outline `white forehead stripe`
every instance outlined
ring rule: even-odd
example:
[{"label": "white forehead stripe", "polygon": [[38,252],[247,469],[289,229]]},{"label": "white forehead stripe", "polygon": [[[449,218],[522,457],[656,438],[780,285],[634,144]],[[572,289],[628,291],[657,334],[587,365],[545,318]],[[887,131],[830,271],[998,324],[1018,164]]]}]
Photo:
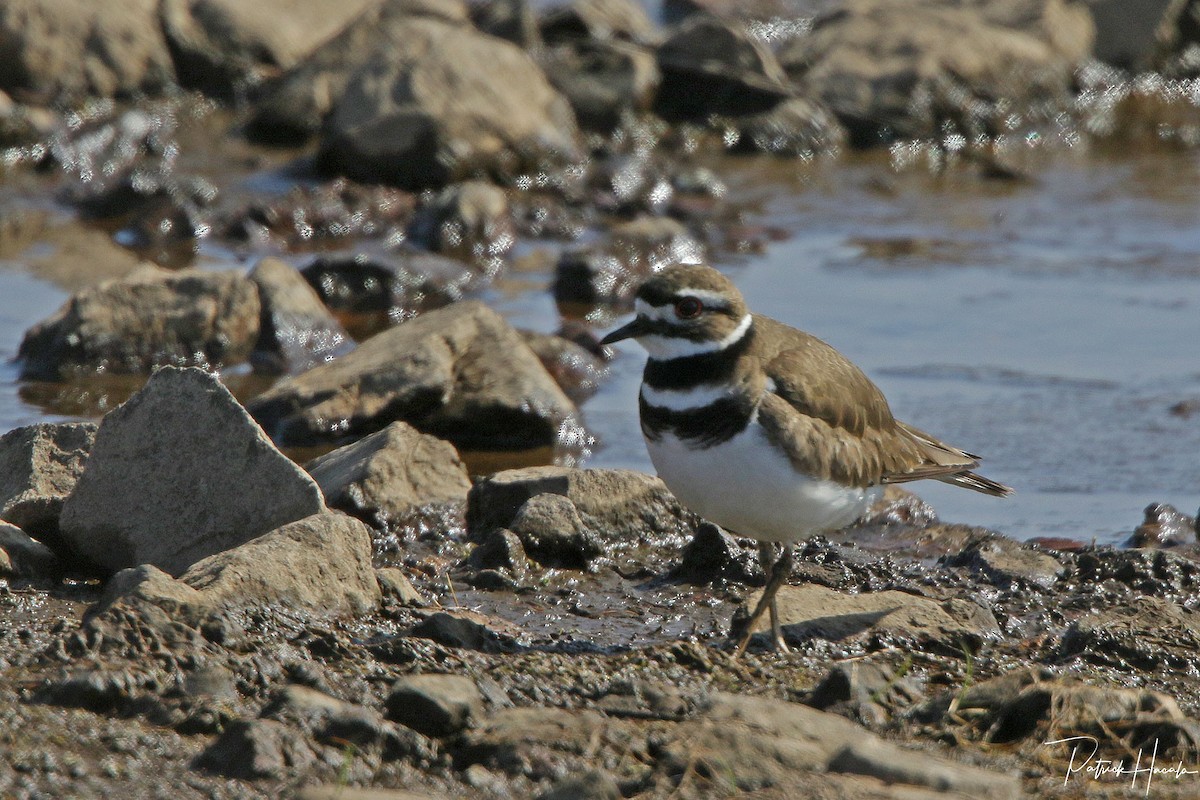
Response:
[{"label": "white forehead stripe", "polygon": [[696,289],[683,289],[676,293],[682,297],[694,297],[707,305],[722,307],[728,307],[729,303],[729,298],[727,294],[710,290]]},{"label": "white forehead stripe", "polygon": [[656,389],[643,383],[641,390],[641,396],[649,405],[674,411],[686,411],[707,406],[715,402],[726,399],[730,396],[730,386],[695,387],[681,390],[672,390]]},{"label": "white forehead stripe", "polygon": [[746,314],[734,330],[720,340],[714,341],[695,341],[681,338],[669,337],[654,334],[640,336],[637,340],[645,348],[653,360],[666,360],[717,352],[725,349],[740,341],[752,325],[752,315]]}]

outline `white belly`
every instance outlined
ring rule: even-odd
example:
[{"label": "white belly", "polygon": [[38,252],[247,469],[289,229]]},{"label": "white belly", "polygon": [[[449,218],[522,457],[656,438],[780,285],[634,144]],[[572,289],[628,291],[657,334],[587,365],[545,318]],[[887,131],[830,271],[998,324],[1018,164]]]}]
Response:
[{"label": "white belly", "polygon": [[785,455],[772,447],[757,421],[752,421],[744,431],[728,441],[706,449],[691,449],[671,434],[664,434],[658,442],[647,439],[647,449],[659,475],[679,500],[696,513],[735,534],[772,542],[797,541],[818,533],[844,527],[863,515],[882,494],[882,487],[856,488],[805,476],[795,471]]}]

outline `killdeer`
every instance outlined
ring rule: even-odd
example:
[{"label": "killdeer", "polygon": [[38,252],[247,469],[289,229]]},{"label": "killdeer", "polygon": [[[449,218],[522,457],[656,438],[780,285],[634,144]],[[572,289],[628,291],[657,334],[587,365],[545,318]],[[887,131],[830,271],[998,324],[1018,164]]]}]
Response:
[{"label": "killdeer", "polygon": [[[649,352],[639,395],[640,423],[651,460],[667,486],[689,509],[735,534],[757,539],[768,582],[735,650],[742,653],[764,611],[769,609],[775,646],[786,651],[774,596],[791,572],[793,542],[846,526],[864,514],[888,484],[931,478],[994,496],[1009,495],[1011,488],[972,472],[979,459],[894,418],[885,397],[860,369],[822,340],[770,318],[751,313],[733,283],[710,266],[673,265],[644,282],[635,296],[636,319],[603,338],[602,345],[634,338]],[[783,546],[777,561],[774,556],[777,543]]]}]

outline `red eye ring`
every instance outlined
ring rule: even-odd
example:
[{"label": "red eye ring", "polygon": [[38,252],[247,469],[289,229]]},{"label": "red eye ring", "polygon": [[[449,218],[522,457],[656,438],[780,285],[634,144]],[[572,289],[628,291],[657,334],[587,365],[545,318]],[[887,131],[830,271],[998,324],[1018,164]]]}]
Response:
[{"label": "red eye ring", "polygon": [[704,305],[698,298],[692,297],[684,297],[677,301],[674,308],[676,316],[680,319],[688,320],[697,318],[704,310]]}]

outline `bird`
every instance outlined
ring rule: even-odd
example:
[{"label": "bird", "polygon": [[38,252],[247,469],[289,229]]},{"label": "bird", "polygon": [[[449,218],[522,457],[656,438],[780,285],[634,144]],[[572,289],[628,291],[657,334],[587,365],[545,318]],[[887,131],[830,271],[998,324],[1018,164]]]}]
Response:
[{"label": "bird", "polygon": [[773,645],[787,651],[775,597],[792,572],[793,544],[846,526],[864,515],[888,485],[930,478],[1001,498],[1013,489],[974,472],[981,458],[951,445],[895,418],[883,393],[857,366],[823,340],[771,318],[751,312],[733,281],[709,265],[683,264],[666,267],[641,284],[634,297],[635,318],[602,338],[601,345],[634,339],[648,352],[638,398],[640,425],[652,464],[670,491],[691,511],[734,534],[758,540],[767,582],[734,650],[739,657],[745,650],[763,613],[769,609]]}]

